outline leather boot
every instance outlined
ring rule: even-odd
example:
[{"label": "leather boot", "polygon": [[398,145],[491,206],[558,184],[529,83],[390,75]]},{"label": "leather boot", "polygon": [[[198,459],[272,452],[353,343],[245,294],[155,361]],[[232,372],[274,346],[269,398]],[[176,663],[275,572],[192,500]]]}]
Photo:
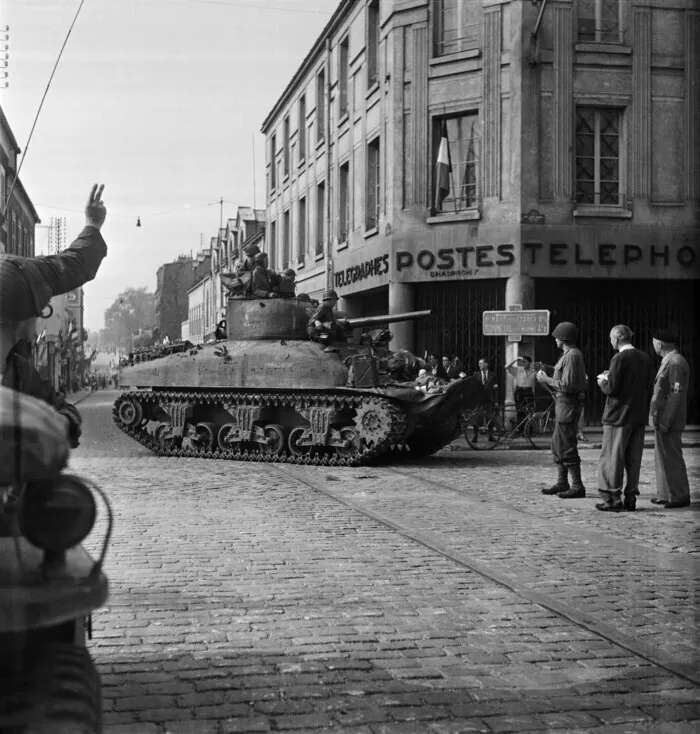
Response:
[{"label": "leather boot", "polygon": [[582,482],[579,464],[567,467],[571,478],[571,488],[558,493],[559,498],[584,498],[586,494],[585,488]]},{"label": "leather boot", "polygon": [[563,464],[557,464],[557,468],[558,476],[556,484],[551,487],[542,489],[542,493],[546,495],[553,495],[558,494],[561,492],[569,490],[569,485],[567,473],[567,467]]}]

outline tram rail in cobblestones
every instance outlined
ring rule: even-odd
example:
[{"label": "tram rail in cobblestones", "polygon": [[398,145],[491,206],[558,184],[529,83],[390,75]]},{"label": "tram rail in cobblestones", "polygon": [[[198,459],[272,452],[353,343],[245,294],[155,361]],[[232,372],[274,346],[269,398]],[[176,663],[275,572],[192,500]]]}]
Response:
[{"label": "tram rail in cobblestones", "polygon": [[[374,511],[328,487],[327,483],[297,474],[292,467],[274,466],[275,470],[287,475],[293,474],[294,479],[359,513],[465,568],[509,590],[525,600],[538,605],[581,628],[695,686],[700,687],[700,672],[696,666],[669,659],[657,653],[653,644],[647,644],[617,630],[610,625],[570,605],[561,602],[550,595],[529,589],[525,583],[519,583],[514,577],[499,571],[464,554],[451,551],[436,534],[423,533]],[[411,481],[459,495],[466,498],[467,494],[445,483],[420,477],[412,473],[389,467],[382,467],[382,471],[405,477]],[[509,505],[509,510],[527,517],[529,513]],[[696,572],[700,566],[694,559],[687,559]],[[566,531],[581,533],[580,529],[569,526]]]}]

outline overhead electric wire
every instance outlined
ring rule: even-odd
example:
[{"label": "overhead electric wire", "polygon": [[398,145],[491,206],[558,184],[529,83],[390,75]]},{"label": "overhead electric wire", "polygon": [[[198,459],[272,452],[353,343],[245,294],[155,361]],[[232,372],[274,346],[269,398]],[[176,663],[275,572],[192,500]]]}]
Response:
[{"label": "overhead electric wire", "polygon": [[[216,201],[204,204],[194,205],[185,205],[175,209],[152,212],[139,215],[138,210],[135,214],[131,213],[115,212],[111,207],[109,211],[110,217],[114,216],[123,217],[131,217],[138,216],[142,218],[146,218],[155,216],[174,215],[185,211],[201,209],[213,206],[218,206],[222,203],[221,199]],[[85,210],[78,210],[69,208],[59,207],[37,203],[37,207],[53,210],[83,214]],[[223,200],[223,203],[233,203],[228,200]]]},{"label": "overhead electric wire", "polygon": [[5,202],[3,202],[3,216],[5,215],[16,183],[19,179],[19,175],[24,162],[27,156],[28,148],[32,138],[38,119],[62,55],[85,1],[81,0],[75,15],[66,35],[53,68],[42,97],[36,114],[25,146],[23,155],[6,198]]},{"label": "overhead electric wire", "polygon": [[259,10],[265,10],[281,12],[332,15],[331,11],[316,10],[312,9],[291,8],[267,6],[256,3],[250,3],[233,1],[229,2],[225,0],[185,0],[191,2],[202,4],[211,4],[234,7],[244,7],[253,8]]}]

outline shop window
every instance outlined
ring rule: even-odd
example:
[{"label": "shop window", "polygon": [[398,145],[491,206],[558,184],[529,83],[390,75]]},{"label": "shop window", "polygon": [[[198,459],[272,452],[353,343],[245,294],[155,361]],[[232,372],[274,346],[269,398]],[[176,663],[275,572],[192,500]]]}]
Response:
[{"label": "shop window", "polygon": [[317,185],[316,200],[316,226],[315,255],[318,257],[323,255],[324,251],[325,198],[325,182],[322,182]]},{"label": "shop window", "polygon": [[379,227],[380,195],[380,139],[376,138],[367,145],[367,153],[366,193],[365,200],[366,204],[365,213],[365,230],[375,230]]},{"label": "shop window", "polygon": [[367,31],[366,48],[367,70],[367,85],[368,89],[378,83],[379,73],[378,65],[379,27],[379,0],[372,0],[367,7]]},{"label": "shop window", "polygon": [[307,222],[306,199],[305,197],[300,197],[298,204],[298,221],[297,256],[297,262],[303,264],[305,260],[307,233]]},{"label": "shop window", "polygon": [[434,0],[434,56],[438,57],[479,48],[480,36],[480,22],[481,2],[477,0]]},{"label": "shop window", "polygon": [[321,69],[316,78],[316,113],[317,143],[323,140],[325,136],[325,71]]},{"label": "shop window", "polygon": [[622,114],[619,109],[604,108],[578,107],[576,114],[575,166],[575,197],[577,205],[584,205],[622,207],[624,200],[621,184],[621,130]]},{"label": "shop window", "polygon": [[577,41],[582,42],[623,43],[623,36],[621,19],[622,3],[618,0],[579,0],[576,4],[577,10]]},{"label": "shop window", "polygon": [[455,116],[435,118],[433,132],[434,147],[433,154],[434,165],[433,180],[432,214],[455,213],[476,209],[480,200],[479,182],[480,174],[480,152],[479,119],[477,113],[467,113]]},{"label": "shop window", "polygon": [[338,85],[339,89],[338,100],[338,119],[341,120],[348,114],[348,96],[349,74],[349,39],[347,36],[341,43],[339,47]]},{"label": "shop window", "polygon": [[298,112],[299,116],[298,121],[298,142],[299,158],[300,162],[304,160],[306,156],[306,97],[304,93],[300,98]]},{"label": "shop window", "polygon": [[339,211],[338,240],[339,244],[347,242],[349,234],[350,210],[350,164],[347,162],[340,166],[339,173]]}]

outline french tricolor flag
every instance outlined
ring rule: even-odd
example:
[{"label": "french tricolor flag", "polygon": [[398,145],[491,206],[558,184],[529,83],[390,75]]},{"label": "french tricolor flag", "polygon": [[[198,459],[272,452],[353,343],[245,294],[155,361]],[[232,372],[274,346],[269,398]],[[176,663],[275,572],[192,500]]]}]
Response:
[{"label": "french tricolor flag", "polygon": [[435,180],[435,212],[442,211],[442,204],[445,198],[449,195],[451,188],[451,177],[452,171],[447,133],[447,127],[446,122],[443,122],[441,128],[441,136],[436,163]]}]

